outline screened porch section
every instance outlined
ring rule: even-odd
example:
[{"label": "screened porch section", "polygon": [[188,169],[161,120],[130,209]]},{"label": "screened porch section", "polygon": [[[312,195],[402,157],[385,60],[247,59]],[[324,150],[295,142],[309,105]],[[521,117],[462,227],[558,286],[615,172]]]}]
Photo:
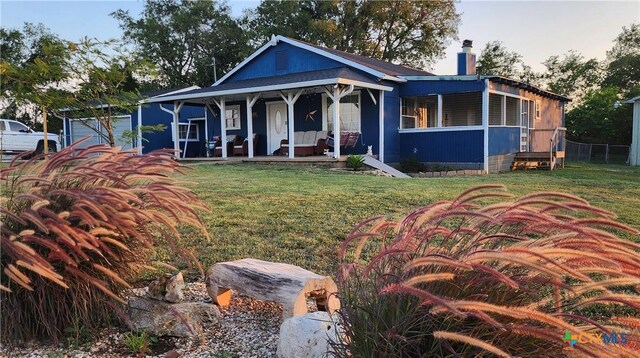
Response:
[{"label": "screened porch section", "polygon": [[482,127],[482,92],[469,92],[467,93],[460,93],[420,96],[402,97],[400,130],[415,130],[437,128],[460,127]]}]

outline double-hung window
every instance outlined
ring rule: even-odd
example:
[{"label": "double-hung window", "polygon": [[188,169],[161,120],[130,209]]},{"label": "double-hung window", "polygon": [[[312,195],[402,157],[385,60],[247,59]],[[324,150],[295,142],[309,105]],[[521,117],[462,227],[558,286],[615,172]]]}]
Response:
[{"label": "double-hung window", "polygon": [[225,111],[226,129],[231,130],[237,130],[241,129],[240,106],[228,106]]}]

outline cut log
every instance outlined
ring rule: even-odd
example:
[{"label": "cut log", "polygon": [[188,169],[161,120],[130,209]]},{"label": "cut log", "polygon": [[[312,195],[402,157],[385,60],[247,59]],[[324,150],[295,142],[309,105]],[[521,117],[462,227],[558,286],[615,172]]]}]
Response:
[{"label": "cut log", "polygon": [[297,266],[281,263],[270,262],[254,259],[244,259],[235,261],[218,263],[214,265],[207,271],[206,280],[207,292],[214,302],[221,306],[230,304],[231,290],[237,291],[253,298],[275,302],[283,305],[283,319],[298,315],[306,314],[308,310],[306,301],[308,297],[315,299],[319,309],[332,313],[341,307],[336,296],[337,287],[330,277],[319,275]]}]

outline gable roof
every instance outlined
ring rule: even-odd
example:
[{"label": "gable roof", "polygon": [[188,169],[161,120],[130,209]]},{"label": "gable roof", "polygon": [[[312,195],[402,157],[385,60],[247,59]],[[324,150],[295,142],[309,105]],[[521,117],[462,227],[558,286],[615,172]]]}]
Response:
[{"label": "gable roof", "polygon": [[316,49],[327,52],[370,68],[391,76],[429,76],[434,74],[429,72],[402,65],[395,64],[385,61],[372,58],[343,51],[324,47],[299,40],[289,39],[288,40],[316,48]]},{"label": "gable roof", "polygon": [[345,52],[331,49],[282,36],[272,36],[271,40],[264,45],[213,84],[213,86],[218,86],[235,73],[269,48],[278,44],[278,42],[283,42],[299,48],[304,49],[362,71],[381,79],[397,82],[406,82],[406,79],[397,76],[426,76],[433,75],[431,73],[387,62]]},{"label": "gable roof", "polygon": [[179,93],[170,93],[148,99],[148,102],[160,102],[181,101],[202,102],[203,98],[215,96],[230,96],[261,92],[273,92],[297,88],[305,88],[318,86],[340,84],[361,86],[367,88],[389,91],[394,88],[382,85],[378,81],[348,67],[341,67],[329,69],[313,71],[309,71],[276,76],[264,77],[242,80],[226,83],[204,88],[199,88]]}]

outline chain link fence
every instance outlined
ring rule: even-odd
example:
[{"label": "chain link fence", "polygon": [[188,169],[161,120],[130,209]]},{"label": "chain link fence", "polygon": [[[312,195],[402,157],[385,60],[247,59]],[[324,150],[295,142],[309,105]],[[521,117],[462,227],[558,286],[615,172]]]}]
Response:
[{"label": "chain link fence", "polygon": [[599,144],[589,143],[582,143],[566,140],[566,152],[565,154],[567,162],[588,162],[595,163],[618,164],[628,164],[629,160],[630,146],[626,145]]}]

